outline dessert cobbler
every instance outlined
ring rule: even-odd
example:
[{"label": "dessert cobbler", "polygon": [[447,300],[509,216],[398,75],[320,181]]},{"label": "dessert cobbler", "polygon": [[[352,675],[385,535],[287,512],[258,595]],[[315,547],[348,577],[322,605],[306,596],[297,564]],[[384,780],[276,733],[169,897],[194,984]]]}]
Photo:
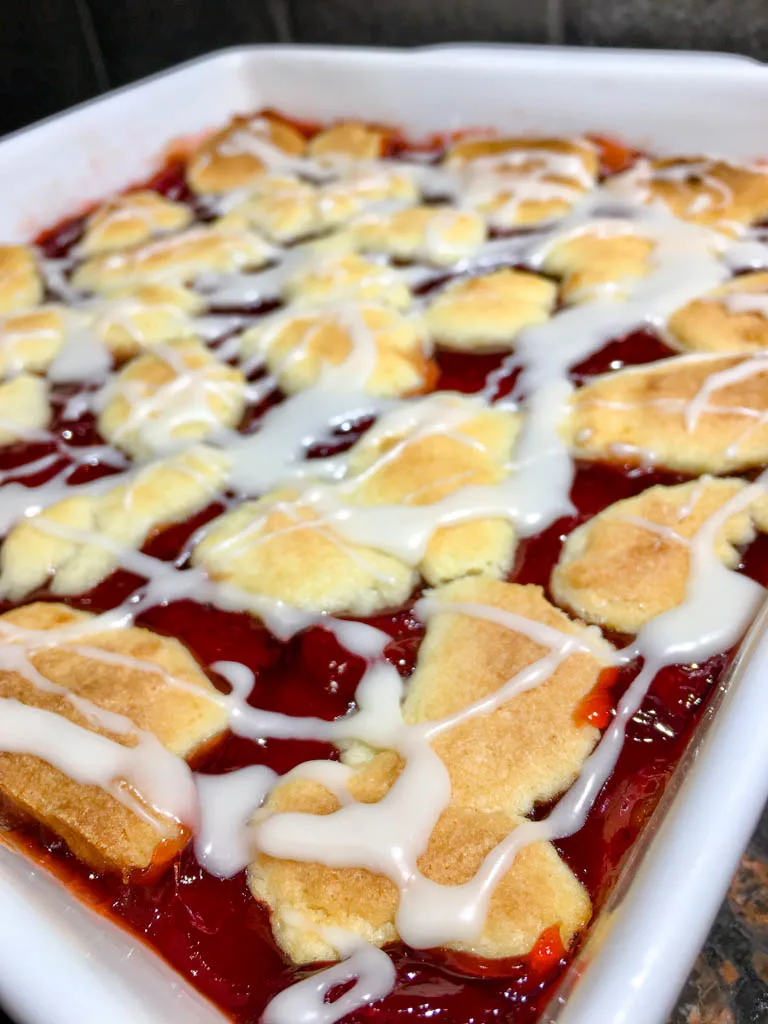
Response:
[{"label": "dessert cobbler", "polygon": [[768,213],[768,166],[694,157],[655,159],[603,138],[516,138],[477,132],[411,144],[392,129],[355,122],[308,126],[267,112],[237,118],[149,181],[45,233],[33,244],[0,247],[0,786],[3,842],[46,867],[92,905],[142,938],[235,1022],[279,1024],[379,1021],[534,1022],[545,1009],[651,814],[765,593],[768,576],[768,256],[760,228]]}]

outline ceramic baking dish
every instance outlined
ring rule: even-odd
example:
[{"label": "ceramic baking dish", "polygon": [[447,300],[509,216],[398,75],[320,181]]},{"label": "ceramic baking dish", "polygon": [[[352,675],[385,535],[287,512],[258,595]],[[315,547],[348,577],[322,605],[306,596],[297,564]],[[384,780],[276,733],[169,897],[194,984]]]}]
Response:
[{"label": "ceramic baking dish", "polygon": [[[582,131],[611,133],[658,152],[713,152],[738,158],[768,154],[768,68],[747,59],[724,55],[487,46],[457,46],[408,51],[251,47],[220,52],[122,90],[9,137],[0,144],[0,239],[27,240],[37,229],[151,172],[170,140],[221,124],[233,113],[274,106],[300,118],[325,119],[353,116],[401,125],[411,134],[481,125],[522,132],[572,133]],[[763,614],[753,628],[732,673],[713,700],[641,843],[635,849],[611,900],[598,919],[545,1019],[563,1024],[655,1024],[663,1020],[690,968],[768,794],[768,724],[763,724],[768,690],[768,639],[761,639]],[[224,1018],[142,944],[82,906],[61,886],[0,845],[0,1000],[25,1024],[91,1024],[159,1024],[173,1020],[207,1024]]]}]

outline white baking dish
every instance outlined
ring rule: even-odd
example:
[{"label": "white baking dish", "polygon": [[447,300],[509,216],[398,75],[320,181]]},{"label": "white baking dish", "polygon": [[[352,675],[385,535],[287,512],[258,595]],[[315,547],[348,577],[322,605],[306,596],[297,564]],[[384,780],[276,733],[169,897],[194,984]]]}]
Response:
[{"label": "white baking dish", "polygon": [[[150,172],[170,140],[221,124],[233,113],[272,105],[298,117],[325,119],[352,115],[401,125],[412,134],[477,125],[522,131],[614,133],[654,150],[680,153],[710,151],[743,158],[768,153],[768,69],[750,60],[723,55],[468,46],[402,51],[253,47],[225,51],[119,91],[0,142],[0,239],[26,240],[39,228]],[[768,794],[768,725],[764,713],[768,691],[768,641],[760,641],[759,626],[720,706],[708,714],[648,831],[610,905],[595,923],[591,937],[564,984],[566,1007],[552,1006],[550,1019],[566,1024],[655,1024],[662,1021],[686,976]],[[46,1024],[145,1024],[181,1019],[192,1024],[222,1021],[221,1015],[140,944],[79,905],[64,889],[0,846],[0,998],[23,1022]]]}]

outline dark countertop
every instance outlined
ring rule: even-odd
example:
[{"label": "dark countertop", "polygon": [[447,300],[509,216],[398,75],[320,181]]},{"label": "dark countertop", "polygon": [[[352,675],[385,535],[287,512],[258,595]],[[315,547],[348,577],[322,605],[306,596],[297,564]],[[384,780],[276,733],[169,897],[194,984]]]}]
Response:
[{"label": "dark countertop", "polygon": [[[768,808],[743,858],[723,905],[668,1024],[765,1024],[768,1020]],[[0,1024],[12,1024],[6,1015],[0,1010]],[[717,828],[717,820],[713,816],[713,828]]]},{"label": "dark countertop", "polygon": [[[727,896],[672,1016],[668,1024],[764,1024],[768,1019],[768,809],[766,809],[759,827],[742,859]],[[717,828],[717,821],[713,814],[712,828]]]}]

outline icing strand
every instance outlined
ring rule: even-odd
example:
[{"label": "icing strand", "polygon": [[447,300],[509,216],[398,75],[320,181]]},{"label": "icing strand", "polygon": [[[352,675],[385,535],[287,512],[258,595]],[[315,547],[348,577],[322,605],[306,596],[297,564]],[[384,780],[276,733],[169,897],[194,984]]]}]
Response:
[{"label": "icing strand", "polygon": [[[323,372],[317,384],[271,408],[249,436],[221,429],[207,399],[231,388],[188,370],[166,343],[150,348],[178,377],[150,397],[110,376],[113,361],[103,338],[108,324],[121,327],[141,347],[150,343],[135,324],[133,299],[90,299],[68,282],[74,260],[38,260],[49,290],[69,305],[48,379],[99,385],[99,391],[69,400],[67,416],[98,410],[118,390],[132,407],[123,431],[140,430],[153,451],[185,446],[175,431],[203,418],[229,465],[225,486],[242,499],[288,485],[317,512],[324,535],[343,547],[360,543],[417,566],[437,528],[480,518],[504,518],[529,537],[571,511],[572,458],[560,430],[573,392],[568,371],[613,339],[645,325],[664,336],[667,319],[677,308],[723,284],[733,267],[768,266],[768,248],[754,237],[734,241],[715,231],[676,220],[650,201],[653,181],[680,182],[699,174],[708,189],[691,202],[687,215],[717,212],[734,198],[706,159],[655,169],[643,159],[607,188],[596,188],[581,156],[525,146],[496,156],[434,168],[399,160],[360,162],[352,170],[359,175],[403,174],[424,197],[453,203],[437,207],[420,249],[425,263],[443,257],[451,230],[466,211],[482,209],[491,225],[515,224],[525,203],[553,203],[572,209],[557,226],[484,243],[450,270],[472,274],[517,262],[539,271],[556,245],[583,236],[636,235],[653,243],[646,276],[619,282],[625,300],[617,303],[615,286],[579,293],[579,303],[518,334],[513,352],[480,392],[457,408],[442,396],[392,401],[361,392],[377,365],[376,339],[353,300],[300,309],[334,316],[352,341],[348,358]],[[337,796],[341,808],[331,815],[279,814],[247,827],[277,779],[261,765],[220,777],[196,776],[152,735],[74,695],[65,696],[92,723],[118,736],[131,732],[137,743],[130,747],[38,708],[0,698],[0,750],[38,755],[77,781],[99,786],[161,829],[165,819],[195,826],[197,858],[209,870],[226,878],[244,868],[255,846],[275,856],[366,868],[388,875],[400,890],[397,931],[413,947],[471,941],[481,931],[494,889],[524,845],[571,835],[582,823],[619,756],[626,728],[659,668],[700,660],[730,647],[740,638],[764,593],[758,585],[721,564],[714,540],[728,518],[768,491],[765,473],[708,519],[691,540],[642,520],[629,520],[688,546],[691,566],[685,602],[648,623],[615,663],[644,663],[578,778],[545,820],[523,822],[488,855],[476,876],[462,886],[440,886],[422,876],[416,864],[451,796],[448,772],[429,744],[437,736],[547,681],[568,656],[585,651],[607,658],[596,632],[574,636],[495,608],[423,598],[415,610],[425,621],[442,612],[471,616],[530,637],[545,653],[492,694],[441,720],[408,726],[402,716],[403,683],[395,669],[380,660],[389,637],[368,626],[308,613],[208,578],[201,569],[185,567],[188,552],[210,527],[199,530],[176,563],[161,562],[95,531],[74,529],[38,516],[34,526],[52,537],[109,551],[117,564],[147,580],[124,604],[92,619],[48,632],[2,626],[0,664],[43,690],[60,692],[29,660],[35,650],[64,643],[83,656],[159,674],[167,685],[201,692],[149,662],[87,646],[88,635],[131,626],[145,609],[184,597],[256,615],[281,639],[315,624],[330,629],[345,648],[370,660],[356,694],[357,709],[336,722],[280,715],[247,704],[255,677],[244,665],[221,661],[210,667],[230,682],[231,692],[210,697],[228,713],[231,731],[253,739],[300,738],[398,751],[405,764],[399,778],[379,804],[358,804],[347,789],[351,768],[332,762],[307,762],[289,775],[318,780]],[[476,445],[460,428],[468,418],[492,406],[505,375],[520,369],[513,398],[495,403],[495,409],[524,416],[520,436],[498,485],[466,486],[459,474],[449,495],[427,506],[408,505],[421,494],[417,488],[397,507],[350,504],[350,492],[429,433]],[[261,369],[268,349],[290,312],[259,317],[265,350],[241,361],[239,332],[255,320],[250,314],[229,315],[226,308],[285,300],[298,275],[321,269],[328,255],[311,243],[285,248],[264,244],[272,264],[260,272],[198,273],[191,286],[211,312],[194,317],[160,304],[166,314],[178,313],[179,331],[201,337],[221,364],[238,359],[246,376]],[[335,928],[323,934],[344,961],[276,996],[265,1013],[266,1024],[329,1024],[387,994],[395,980],[388,955]],[[29,439],[50,442],[74,464],[39,488],[26,488],[18,481],[53,466],[54,453],[2,474],[0,529],[66,498],[99,494],[137,479],[123,459],[102,446],[75,447],[43,431],[29,431]],[[254,155],[271,172],[309,182],[325,211],[352,175],[344,162],[291,157],[270,141],[270,122],[256,117],[218,143],[219,156]],[[651,407],[682,412],[690,432],[704,415],[739,412],[760,427],[761,413],[715,404],[716,392],[766,369],[765,353],[729,369],[712,372],[690,402],[663,399]],[[366,442],[393,441],[366,470],[354,475],[346,455],[308,462],[304,453],[334,428],[384,414]],[[303,357],[312,338],[309,331],[274,374],[246,385],[245,400],[255,406],[274,390],[281,371]],[[439,272],[429,266],[391,267],[382,255],[366,257],[412,289],[434,281]],[[67,486],[73,469],[98,459],[124,471],[89,485]],[[716,299],[731,313],[766,313],[765,294],[731,293]],[[12,331],[0,340],[11,374],[23,370],[19,337]],[[412,201],[388,200],[359,206],[365,217],[388,216]],[[219,214],[250,197],[247,189],[208,203]],[[654,454],[617,445],[615,450],[653,462]],[[141,247],[146,256],[164,251],[165,237]],[[409,315],[417,321],[430,297],[414,300]],[[338,1000],[326,999],[336,985],[353,984]],[[206,228],[184,232],[191,241],[206,238]]]}]

